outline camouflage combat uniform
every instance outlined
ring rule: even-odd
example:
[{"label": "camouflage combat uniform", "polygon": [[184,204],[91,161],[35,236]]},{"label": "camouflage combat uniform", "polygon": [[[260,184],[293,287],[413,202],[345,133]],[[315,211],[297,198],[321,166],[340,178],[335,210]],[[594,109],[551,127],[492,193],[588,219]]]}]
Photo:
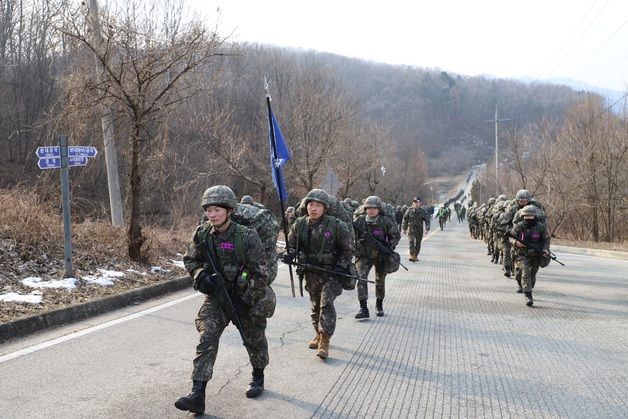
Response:
[{"label": "camouflage combat uniform", "polygon": [[423,207],[418,208],[410,207],[405,212],[402,223],[402,229],[404,232],[408,231],[410,259],[415,260],[420,252],[422,239],[424,234],[423,227],[423,223],[425,223],[425,229],[428,233],[430,229],[430,217],[427,212]]},{"label": "camouflage combat uniform", "polygon": [[[294,249],[298,262],[314,265],[332,270],[337,266],[347,269],[351,261],[353,249],[353,239],[348,224],[334,217],[325,214],[317,220],[310,220],[309,216],[299,217],[292,225],[288,237],[288,248]],[[304,271],[303,275],[306,283],[305,287],[310,295],[312,324],[316,332],[332,336],[335,330],[336,322],[336,313],[333,300],[342,293],[342,285],[332,274]]]},{"label": "camouflage combat uniform", "polygon": [[[222,234],[217,233],[211,223],[207,222],[198,227],[183,259],[186,269],[194,279],[194,288],[197,289],[198,274],[206,267],[203,255],[196,246],[203,242],[207,242],[209,252],[217,266],[224,273],[225,283],[234,303],[242,301],[246,308],[239,313],[248,343],[247,347],[251,364],[254,368],[264,368],[269,362],[268,348],[265,332],[267,323],[266,318],[273,314],[268,312],[270,303],[274,312],[274,295],[269,296],[268,277],[268,267],[260,239],[256,231],[233,222],[229,226]],[[193,364],[192,380],[208,381],[212,376],[221,334],[230,321],[227,315],[215,296],[210,294],[206,297],[195,322],[200,338]]]},{"label": "camouflage combat uniform", "polygon": [[[356,239],[356,266],[359,276],[366,279],[372,267],[375,266],[376,278],[376,283],[375,288],[376,294],[376,298],[379,302],[384,299],[385,295],[386,260],[387,256],[381,253],[372,246],[366,244],[365,240],[361,239],[367,230],[372,234],[374,238],[388,245],[393,251],[400,239],[400,234],[395,221],[392,221],[390,218],[379,215],[372,221],[367,220],[367,215],[361,215],[354,221],[353,226]],[[357,285],[359,302],[368,300],[368,290],[367,283],[363,281],[359,281]]]},{"label": "camouflage combat uniform", "polygon": [[[510,240],[515,253],[516,278],[524,293],[530,293],[535,286],[536,278],[536,274],[540,268],[538,254],[535,250],[524,247],[523,248],[515,246],[516,240],[511,238]],[[545,224],[536,220],[532,224],[528,223],[524,220],[515,224],[510,233],[519,239],[533,244],[544,250],[549,251],[550,242],[550,238]]]}]

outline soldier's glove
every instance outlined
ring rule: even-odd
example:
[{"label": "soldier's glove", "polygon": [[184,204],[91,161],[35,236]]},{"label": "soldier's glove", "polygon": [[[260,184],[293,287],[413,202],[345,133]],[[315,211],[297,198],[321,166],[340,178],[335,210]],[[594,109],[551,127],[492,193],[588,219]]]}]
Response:
[{"label": "soldier's glove", "polygon": [[196,289],[200,292],[204,294],[209,295],[216,283],[212,275],[210,275],[207,271],[203,270],[198,274],[196,281]]},{"label": "soldier's glove", "polygon": [[295,256],[295,254],[293,253],[285,253],[282,257],[282,262],[286,264],[292,264],[294,260]]},{"label": "soldier's glove", "polygon": [[346,269],[344,268],[340,265],[336,265],[334,268],[334,272],[343,275],[350,275],[350,272]]},{"label": "soldier's glove", "polygon": [[250,306],[243,302],[243,301],[239,299],[235,301],[234,302],[234,308],[237,314],[240,316],[246,313],[250,307]]}]

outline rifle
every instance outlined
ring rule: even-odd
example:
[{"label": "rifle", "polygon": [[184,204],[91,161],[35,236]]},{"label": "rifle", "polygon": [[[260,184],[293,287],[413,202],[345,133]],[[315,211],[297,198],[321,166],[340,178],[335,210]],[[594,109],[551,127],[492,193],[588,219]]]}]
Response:
[{"label": "rifle", "polygon": [[248,341],[244,333],[243,326],[232,300],[226,287],[224,276],[218,270],[210,253],[207,241],[199,243],[196,247],[200,250],[204,257],[205,261],[205,269],[211,270],[211,276],[215,285],[213,288],[215,288],[216,293],[215,297],[217,298],[220,305],[227,314],[228,318],[232,321],[238,330],[243,342],[244,346],[248,349],[247,345]]},{"label": "rifle", "polygon": [[365,278],[362,278],[357,275],[353,275],[349,273],[342,272],[328,269],[315,265],[299,262],[293,261],[288,265],[293,265],[303,269],[303,270],[307,271],[325,273],[336,276],[342,276],[347,278],[370,283],[375,283],[375,281],[369,280]]},{"label": "rifle", "polygon": [[[526,247],[531,249],[535,251],[538,257],[541,257],[543,252],[542,246],[537,245],[533,243],[521,239],[513,235],[510,230],[505,232],[505,237],[512,238],[521,243]],[[565,266],[565,264],[558,260],[556,255],[552,252],[548,250],[548,257],[563,266]]]},{"label": "rifle", "polygon": [[364,243],[373,247],[378,251],[384,254],[392,257],[402,267],[407,271],[409,269],[403,265],[400,260],[400,256],[391,249],[388,244],[381,241],[374,237],[372,233],[367,229],[362,235],[361,239]]}]

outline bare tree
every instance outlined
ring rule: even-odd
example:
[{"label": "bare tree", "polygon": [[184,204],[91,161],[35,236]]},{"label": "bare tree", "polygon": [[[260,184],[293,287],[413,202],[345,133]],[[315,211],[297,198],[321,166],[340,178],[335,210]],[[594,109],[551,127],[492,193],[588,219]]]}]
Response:
[{"label": "bare tree", "polygon": [[130,210],[128,234],[128,252],[131,260],[141,260],[141,249],[145,239],[142,234],[140,222],[144,166],[144,158],[152,139],[156,137],[156,128],[168,113],[202,89],[191,76],[200,66],[217,53],[223,41],[215,31],[211,31],[197,20],[163,26],[163,21],[172,22],[167,17],[176,3],[167,4],[170,8],[167,14],[158,7],[159,3],[134,1],[126,4],[124,9],[102,15],[101,20],[107,29],[104,34],[104,48],[95,45],[88,31],[89,26],[82,17],[80,10],[75,10],[66,17],[61,31],[76,41],[76,48],[82,47],[96,57],[101,67],[102,78],[84,80],[88,91],[97,93],[97,101],[106,103],[122,112],[128,123],[130,164],[129,175],[129,199]]}]

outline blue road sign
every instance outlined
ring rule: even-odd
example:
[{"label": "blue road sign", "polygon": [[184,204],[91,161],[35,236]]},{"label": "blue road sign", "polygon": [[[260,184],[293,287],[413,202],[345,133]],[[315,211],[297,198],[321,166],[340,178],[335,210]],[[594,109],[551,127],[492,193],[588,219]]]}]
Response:
[{"label": "blue road sign", "polygon": [[60,157],[60,147],[58,146],[41,146],[43,147],[38,147],[36,151],[36,155],[40,158],[59,157]]},{"label": "blue road sign", "polygon": [[69,156],[68,159],[68,167],[85,166],[88,162],[88,157],[84,156]]},{"label": "blue road sign", "polygon": [[97,148],[90,146],[68,146],[68,156],[87,157],[91,158],[97,156]]},{"label": "blue road sign", "polygon": [[45,158],[40,158],[38,162],[38,167],[41,169],[52,169],[61,168],[61,158],[59,157],[47,157]]}]

